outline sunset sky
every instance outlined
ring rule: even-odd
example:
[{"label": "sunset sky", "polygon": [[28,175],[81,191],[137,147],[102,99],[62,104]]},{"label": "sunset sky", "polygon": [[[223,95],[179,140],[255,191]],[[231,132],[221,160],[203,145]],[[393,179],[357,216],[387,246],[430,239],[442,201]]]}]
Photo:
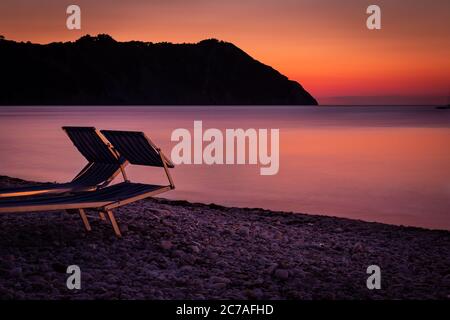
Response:
[{"label": "sunset sky", "polygon": [[[1,0],[0,5],[0,34],[12,40],[42,43],[74,40],[85,34],[107,33],[120,41],[132,40],[182,42],[197,42],[206,38],[215,38],[233,43],[258,60],[273,67],[290,78],[299,82],[322,104],[449,104],[450,91],[450,0],[373,1],[353,0],[336,1],[328,0],[169,0],[92,1],[30,0]],[[82,27],[80,31],[66,30],[66,7],[70,4],[79,4],[82,12]],[[382,10],[382,30],[368,30],[366,26],[366,7],[371,4],[378,4]]]}]

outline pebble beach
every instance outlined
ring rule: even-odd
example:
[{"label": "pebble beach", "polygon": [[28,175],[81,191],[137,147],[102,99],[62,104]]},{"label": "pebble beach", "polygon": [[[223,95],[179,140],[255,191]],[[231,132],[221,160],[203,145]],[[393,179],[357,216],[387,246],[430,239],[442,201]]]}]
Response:
[{"label": "pebble beach", "polygon": [[[115,236],[110,224],[100,219],[96,212],[87,211],[93,231],[86,232],[78,215],[64,212],[13,213],[0,215],[0,299],[258,299],[286,299],[303,300],[328,299],[450,299],[450,232],[366,222],[341,218],[288,212],[278,212],[255,208],[237,208],[170,200],[158,198],[140,201],[118,209],[115,214],[124,236],[120,239]],[[81,270],[81,290],[69,290],[66,286],[68,265],[78,265]],[[369,290],[366,285],[367,269],[371,265],[378,265],[381,270],[381,290]],[[5,187],[31,184],[27,181],[1,176],[0,186]]]}]

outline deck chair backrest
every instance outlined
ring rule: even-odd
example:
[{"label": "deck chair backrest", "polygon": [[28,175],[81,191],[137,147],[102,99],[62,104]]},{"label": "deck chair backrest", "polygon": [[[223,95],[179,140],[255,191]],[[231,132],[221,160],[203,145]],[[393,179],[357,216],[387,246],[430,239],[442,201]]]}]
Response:
[{"label": "deck chair backrest", "polygon": [[[164,166],[159,150],[154,143],[141,132],[127,131],[101,130],[101,132],[120,154],[122,156],[132,164],[139,165],[162,167]],[[170,168],[174,167],[173,163],[163,155],[162,158],[164,158],[166,166]]]},{"label": "deck chair backrest", "polygon": [[94,127],[62,127],[67,134],[75,146],[79,151],[89,162],[96,163],[118,164],[119,162],[118,157],[114,153],[110,147],[108,146],[108,142],[104,139]]},{"label": "deck chair backrest", "polygon": [[117,164],[97,163],[92,163],[75,177],[72,181],[72,183],[77,183],[83,185],[96,185],[104,182],[108,182],[115,178],[115,176],[120,172],[120,166]]}]

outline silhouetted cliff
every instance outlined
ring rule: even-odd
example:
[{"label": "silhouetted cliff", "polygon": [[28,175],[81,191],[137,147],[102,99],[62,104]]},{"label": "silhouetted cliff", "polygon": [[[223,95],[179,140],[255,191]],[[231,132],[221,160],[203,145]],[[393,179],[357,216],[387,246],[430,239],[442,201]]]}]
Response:
[{"label": "silhouetted cliff", "polygon": [[99,35],[95,37],[85,36],[74,42],[54,43],[43,45],[11,41],[0,39],[1,86],[0,93],[0,104],[5,105],[141,105],[306,105],[317,104],[316,100],[295,81],[291,81],[274,69],[255,60],[232,44],[212,39],[193,44],[150,43],[134,41],[128,42],[118,42],[107,35]]}]

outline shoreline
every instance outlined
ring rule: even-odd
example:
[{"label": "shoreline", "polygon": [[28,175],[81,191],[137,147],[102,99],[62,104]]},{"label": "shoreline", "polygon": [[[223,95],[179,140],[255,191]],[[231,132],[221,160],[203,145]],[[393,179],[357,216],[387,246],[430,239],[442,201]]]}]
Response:
[{"label": "shoreline", "polygon": [[[4,257],[0,262],[0,299],[295,299],[450,299],[450,231],[398,226],[334,217],[266,210],[257,208],[240,208],[155,198],[140,201],[117,210],[116,217],[124,235],[122,239],[116,239],[109,224],[99,220],[94,212],[88,212],[93,231],[86,233],[78,216],[59,212],[44,213],[4,214],[0,215],[0,256]],[[78,264],[82,272],[82,290],[69,291],[66,287],[66,266]],[[381,290],[370,290],[366,288],[367,268],[371,265],[379,265],[382,273]],[[24,180],[0,176],[0,187],[26,185],[31,183]]]}]

